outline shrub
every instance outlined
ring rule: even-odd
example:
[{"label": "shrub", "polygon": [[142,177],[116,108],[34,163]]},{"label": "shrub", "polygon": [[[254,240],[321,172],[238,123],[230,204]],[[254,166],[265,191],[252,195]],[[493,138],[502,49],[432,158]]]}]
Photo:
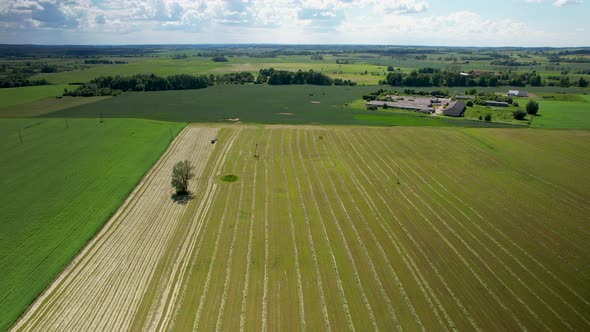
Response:
[{"label": "shrub", "polygon": [[491,113],[490,115],[489,113],[485,115],[484,119],[486,122],[490,122],[492,118]]},{"label": "shrub", "polygon": [[538,113],[539,107],[538,103],[535,101],[531,100],[527,103],[526,107],[526,111],[528,114],[535,115]]},{"label": "shrub", "polygon": [[466,106],[469,107],[473,107],[474,103],[473,105],[473,102],[470,100],[466,102]]},{"label": "shrub", "polygon": [[514,119],[519,120],[524,120],[525,118],[527,113],[524,111],[520,109],[515,111],[514,110],[513,115]]}]

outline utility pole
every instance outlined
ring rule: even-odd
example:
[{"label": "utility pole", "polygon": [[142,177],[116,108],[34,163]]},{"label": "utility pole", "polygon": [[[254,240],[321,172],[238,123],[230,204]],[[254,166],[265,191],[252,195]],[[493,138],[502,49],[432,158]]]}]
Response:
[{"label": "utility pole", "polygon": [[21,131],[23,131],[19,129],[19,134],[20,142],[23,143],[23,141]]},{"label": "utility pole", "polygon": [[397,184],[401,184],[400,181],[400,168],[398,165],[397,180]]},{"label": "utility pole", "polygon": [[99,120],[100,118],[99,122],[102,123],[103,123],[102,114],[102,112],[100,112],[99,115]]},{"label": "utility pole", "polygon": [[68,120],[67,119],[63,119],[65,120],[66,128],[69,128]]},{"label": "utility pole", "polygon": [[254,157],[258,160],[260,158],[259,149],[259,144],[257,143],[256,142],[255,151]]}]

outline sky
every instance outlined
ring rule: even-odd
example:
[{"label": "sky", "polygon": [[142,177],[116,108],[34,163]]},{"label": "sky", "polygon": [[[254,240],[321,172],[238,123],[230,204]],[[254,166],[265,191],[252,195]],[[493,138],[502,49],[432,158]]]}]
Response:
[{"label": "sky", "polygon": [[582,0],[322,0],[0,0],[0,44],[103,44],[107,45],[128,44],[367,44],[393,45],[466,46],[500,46],[545,47],[590,46],[590,4]]}]

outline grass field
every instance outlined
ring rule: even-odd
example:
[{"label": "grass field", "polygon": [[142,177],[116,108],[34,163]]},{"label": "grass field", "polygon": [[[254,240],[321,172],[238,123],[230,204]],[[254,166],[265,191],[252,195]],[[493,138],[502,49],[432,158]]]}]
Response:
[{"label": "grass field", "polygon": [[73,107],[92,103],[111,98],[110,96],[104,96],[102,97],[90,97],[78,98],[72,97],[52,98],[52,97],[41,99],[26,103],[3,107],[0,107],[0,118],[18,118],[35,117]]},{"label": "grass field", "polygon": [[100,125],[98,121],[86,119],[52,119],[1,119],[0,124],[0,171],[3,175],[0,188],[0,289],[0,330],[5,330],[47,286],[100,228],[166,148],[172,138],[181,128],[182,124],[137,120],[110,119]]},{"label": "grass field", "polygon": [[[46,291],[15,326],[14,330],[271,330],[458,330],[590,330],[589,270],[590,211],[589,202],[590,173],[583,171],[590,161],[590,132],[516,129],[302,127],[278,126],[236,126],[219,129],[192,125],[187,127],[100,233]],[[190,159],[198,168],[191,188],[196,196],[184,206],[170,202],[169,173],[175,160]],[[221,175],[237,174],[237,182],[221,182]],[[254,158],[255,144],[259,144],[260,158]],[[208,142],[214,134],[219,140],[214,146]]]},{"label": "grass field", "polygon": [[49,97],[61,96],[63,93],[65,88],[71,89],[71,86],[67,85],[45,85],[43,86],[34,86],[14,88],[6,88],[0,89],[0,109],[5,107],[23,104]]},{"label": "grass field", "polygon": [[[586,129],[590,129],[590,96],[586,95],[571,95],[567,100],[538,99],[540,109],[539,113],[540,115],[533,120],[532,127],[541,128],[563,128]],[[563,99],[563,96],[556,99]]]},{"label": "grass field", "polygon": [[353,125],[412,126],[418,125],[474,127],[503,125],[493,123],[489,124],[479,121],[468,121],[446,117],[430,118],[417,117],[406,113],[368,111],[359,107],[349,107],[349,103],[357,101],[360,96],[373,88],[360,86],[353,87],[300,85],[282,86],[254,85],[222,85],[198,90],[169,91],[128,93],[102,101],[73,107],[42,115],[49,117],[87,117],[98,118],[101,113],[105,117],[141,118],[167,121],[190,122],[229,122],[279,124],[330,124]]}]

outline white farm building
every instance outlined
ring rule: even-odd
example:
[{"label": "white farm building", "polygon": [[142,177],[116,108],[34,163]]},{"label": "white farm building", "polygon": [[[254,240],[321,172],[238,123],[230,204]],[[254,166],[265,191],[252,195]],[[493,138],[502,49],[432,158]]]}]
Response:
[{"label": "white farm building", "polygon": [[509,90],[507,94],[508,97],[512,96],[517,97],[528,97],[528,93],[527,91],[519,90]]}]

